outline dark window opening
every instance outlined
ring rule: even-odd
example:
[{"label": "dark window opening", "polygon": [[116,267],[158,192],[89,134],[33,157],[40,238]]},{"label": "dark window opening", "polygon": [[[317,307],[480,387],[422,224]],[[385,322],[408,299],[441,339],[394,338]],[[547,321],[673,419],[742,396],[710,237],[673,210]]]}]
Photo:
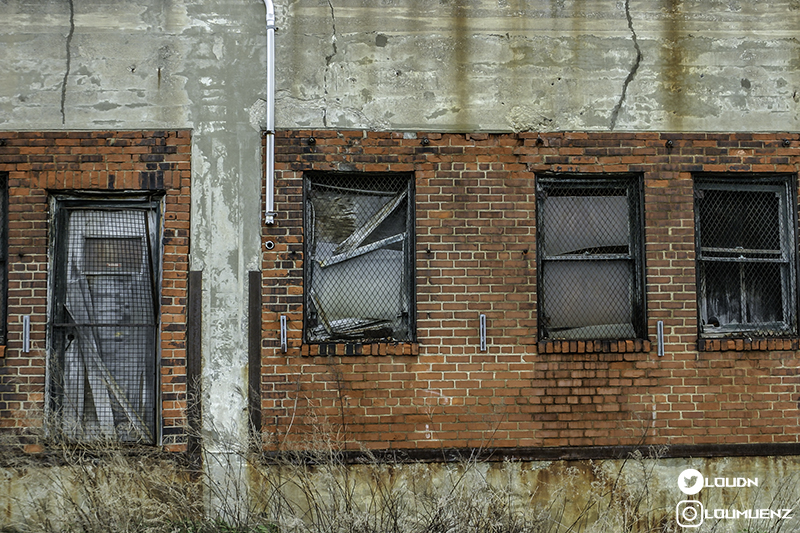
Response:
[{"label": "dark window opening", "polygon": [[734,336],[743,334],[759,336],[778,336],[796,333],[796,256],[795,252],[796,212],[792,179],[788,177],[729,176],[725,178],[702,176],[695,179],[696,235],[700,324],[702,335],[706,337]]},{"label": "dark window opening", "polygon": [[53,282],[51,328],[52,335],[51,384],[51,405],[57,415],[59,435],[76,440],[115,440],[129,442],[154,443],[156,438],[157,376],[160,260],[158,204],[150,201],[129,202],[58,200],[54,204],[56,217],[53,232]]},{"label": "dark window opening", "polygon": [[306,206],[305,215],[306,293],[305,337],[307,342],[353,341],[361,342],[410,341],[415,337],[413,175],[397,174],[309,173],[305,184]]},{"label": "dark window opening", "polygon": [[537,213],[539,330],[541,339],[619,340],[645,337],[641,187],[641,180],[635,176],[611,176],[600,178],[546,175],[537,180]]}]

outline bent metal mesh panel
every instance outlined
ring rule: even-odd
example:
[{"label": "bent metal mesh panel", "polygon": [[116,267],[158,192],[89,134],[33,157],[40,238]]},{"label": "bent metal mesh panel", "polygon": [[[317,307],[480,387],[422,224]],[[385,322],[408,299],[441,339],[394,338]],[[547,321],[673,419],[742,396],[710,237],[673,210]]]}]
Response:
[{"label": "bent metal mesh panel", "polygon": [[138,209],[68,209],[60,218],[63,225],[57,232],[58,246],[63,250],[58,256],[54,327],[57,406],[60,412],[61,430],[66,437],[84,440],[107,439],[152,443],[155,435],[155,378],[158,301],[155,282],[158,278],[153,243],[157,242],[155,210]]},{"label": "bent metal mesh panel", "polygon": [[306,314],[305,333],[307,342],[352,341],[373,342],[381,340],[405,341],[413,339],[413,183],[408,174],[352,174],[326,173],[312,174],[306,182]]},{"label": "bent metal mesh panel", "polygon": [[590,340],[639,338],[643,336],[643,308],[640,180],[636,177],[585,178],[564,176],[543,176],[537,180],[539,282],[538,287],[540,336],[546,339],[577,339]]},{"label": "bent metal mesh panel", "polygon": [[794,250],[795,216],[788,178],[699,178],[695,182],[696,227],[700,321],[703,335],[708,336],[740,335],[744,333],[766,336],[782,335],[795,332],[795,278],[796,260]]}]

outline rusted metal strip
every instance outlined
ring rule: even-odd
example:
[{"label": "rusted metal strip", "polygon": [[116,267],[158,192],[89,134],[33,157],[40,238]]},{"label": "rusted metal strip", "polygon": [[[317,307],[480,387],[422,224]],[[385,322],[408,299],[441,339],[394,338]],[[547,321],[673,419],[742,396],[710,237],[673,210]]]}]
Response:
[{"label": "rusted metal strip", "polygon": [[260,437],[261,427],[261,363],[262,313],[262,279],[260,271],[250,271],[248,277],[248,386],[249,390],[248,399],[249,421],[253,439]]},{"label": "rusted metal strip", "polygon": [[187,420],[189,431],[187,442],[187,452],[192,462],[199,465],[201,461],[200,435],[202,422],[201,383],[202,355],[202,271],[190,271],[188,277],[187,313],[186,350],[187,394]]}]

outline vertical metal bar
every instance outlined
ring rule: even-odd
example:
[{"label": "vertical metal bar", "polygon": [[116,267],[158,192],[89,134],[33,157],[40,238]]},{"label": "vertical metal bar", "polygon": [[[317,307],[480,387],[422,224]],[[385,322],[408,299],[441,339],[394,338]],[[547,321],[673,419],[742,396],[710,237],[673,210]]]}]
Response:
[{"label": "vertical metal bar", "polygon": [[270,225],[274,224],[274,199],[275,175],[274,171],[275,151],[275,133],[274,118],[275,96],[275,17],[273,0],[264,0],[266,11],[266,35],[267,39],[266,80],[267,91],[266,96],[266,129],[265,133],[266,139],[266,191],[265,224]]},{"label": "vertical metal bar", "polygon": [[22,350],[25,354],[30,352],[30,315],[23,315],[23,346]]},{"label": "vertical metal bar", "polygon": [[486,314],[480,314],[479,319],[479,324],[480,346],[480,351],[487,351],[488,349],[487,343],[486,328]]},{"label": "vertical metal bar", "polygon": [[187,421],[188,425],[187,446],[187,452],[189,457],[198,464],[201,462],[200,443],[200,438],[202,418],[201,387],[202,341],[202,271],[190,271],[188,276],[187,297],[186,365],[187,379]]},{"label": "vertical metal bar", "polygon": [[288,328],[287,323],[287,315],[281,315],[280,320],[280,342],[283,353],[286,353],[288,350],[288,337],[287,332]]},{"label": "vertical metal bar", "polygon": [[249,421],[253,437],[260,437],[261,427],[261,370],[262,306],[262,279],[260,271],[249,271],[248,276],[248,380],[249,384],[248,399]]},{"label": "vertical metal bar", "polygon": [[657,339],[658,349],[657,347],[659,357],[663,357],[665,355],[664,342],[664,326],[663,321],[657,321]]}]

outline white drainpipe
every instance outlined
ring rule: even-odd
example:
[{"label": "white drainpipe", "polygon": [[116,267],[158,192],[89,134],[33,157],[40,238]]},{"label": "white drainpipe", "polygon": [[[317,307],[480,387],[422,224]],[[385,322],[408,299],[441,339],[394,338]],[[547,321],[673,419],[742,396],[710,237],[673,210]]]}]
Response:
[{"label": "white drainpipe", "polygon": [[266,117],[266,190],[265,223],[269,225],[274,223],[274,172],[275,142],[274,110],[275,106],[275,73],[274,69],[275,55],[275,42],[274,38],[275,28],[275,21],[274,6],[272,0],[264,0],[266,8],[267,52],[267,72]]}]

